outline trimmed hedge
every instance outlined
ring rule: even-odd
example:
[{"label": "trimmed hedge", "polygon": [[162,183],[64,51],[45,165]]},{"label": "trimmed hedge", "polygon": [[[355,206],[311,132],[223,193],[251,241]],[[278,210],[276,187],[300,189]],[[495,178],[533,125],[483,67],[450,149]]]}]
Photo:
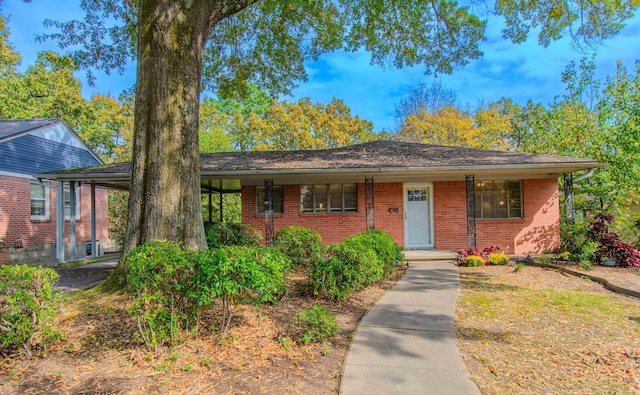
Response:
[{"label": "trimmed hedge", "polygon": [[330,246],[325,253],[311,269],[310,280],[315,294],[332,299],[344,300],[353,292],[360,290],[370,284],[390,275],[394,270],[398,262],[404,261],[404,256],[401,249],[396,245],[388,234],[382,231],[367,231],[349,237],[342,242]]},{"label": "trimmed hedge", "polygon": [[343,243],[347,245],[352,245],[357,248],[364,248],[373,250],[382,262],[384,271],[384,276],[390,275],[395,269],[398,264],[404,262],[405,258],[402,248],[397,245],[389,234],[381,230],[371,230],[353,235],[344,240]]},{"label": "trimmed hedge", "polygon": [[249,225],[238,223],[223,223],[217,222],[215,223],[205,223],[205,236],[208,248],[211,249],[227,246],[232,246],[236,245],[241,246],[258,246],[262,238],[261,232]]},{"label": "trimmed hedge", "polygon": [[290,258],[293,264],[300,265],[316,260],[321,241],[321,236],[315,230],[308,228],[296,226],[289,226],[279,230],[274,237],[274,245]]}]

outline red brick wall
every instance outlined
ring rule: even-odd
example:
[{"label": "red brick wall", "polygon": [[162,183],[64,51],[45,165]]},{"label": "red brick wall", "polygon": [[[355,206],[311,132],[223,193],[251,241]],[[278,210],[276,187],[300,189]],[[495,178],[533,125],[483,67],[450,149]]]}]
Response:
[{"label": "red brick wall", "polygon": [[[559,231],[559,212],[558,185],[556,179],[523,180],[524,219],[496,220],[476,220],[476,232],[478,249],[491,245],[497,245],[504,251],[513,254],[541,253],[547,250],[558,249],[560,240]],[[434,182],[434,213],[436,244],[436,249],[448,249],[456,251],[466,247],[466,214],[465,181],[456,181],[452,182]]]},{"label": "red brick wall", "polygon": [[[552,250],[559,247],[559,216],[558,185],[556,179],[523,180],[524,219],[503,220],[476,220],[477,245],[480,249],[490,245],[497,245],[503,250],[512,254],[540,253],[546,250]],[[366,219],[364,184],[358,184],[358,212],[334,214],[301,214],[299,207],[299,185],[284,185],[284,214],[276,214],[274,219],[275,231],[290,225],[302,226],[314,229],[320,233],[324,243],[334,243],[342,240],[349,235],[364,231]],[[466,247],[466,198],[464,181],[434,182],[434,213],[435,249],[448,249],[456,251]],[[375,183],[375,228],[388,231],[399,245],[404,245],[403,201],[402,183]],[[243,222],[253,226],[264,233],[264,216],[255,214],[255,186],[242,186],[242,204]],[[398,213],[390,213],[389,208],[399,208]]]},{"label": "red brick wall", "polygon": [[[31,220],[30,213],[30,180],[25,178],[10,177],[0,175],[0,239],[4,239],[7,247],[16,247],[21,243],[23,247],[51,244],[55,243],[56,237],[56,189],[54,184],[49,188],[50,194],[49,206],[50,218],[46,220]],[[82,185],[80,195],[80,218],[76,223],[76,241],[91,241],[91,197],[90,186]],[[99,241],[108,239],[108,199],[107,190],[96,188],[96,237]],[[8,263],[8,253],[6,249],[0,251],[0,264]],[[69,242],[69,221],[65,221],[65,242]]]},{"label": "red brick wall", "polygon": [[[347,213],[305,214],[300,213],[300,185],[284,185],[284,214],[275,214],[274,219],[274,225],[275,231],[291,225],[302,226],[314,229],[321,235],[323,243],[328,244],[339,242],[348,236],[366,230],[366,220],[365,189],[364,184],[358,184],[358,211]],[[403,245],[404,241],[402,183],[379,183],[374,185],[375,207],[375,228],[389,232],[399,245]],[[242,186],[242,214],[243,222],[256,228],[264,234],[265,226],[264,215],[255,214],[255,186]],[[388,208],[398,208],[398,212],[390,213]]]}]

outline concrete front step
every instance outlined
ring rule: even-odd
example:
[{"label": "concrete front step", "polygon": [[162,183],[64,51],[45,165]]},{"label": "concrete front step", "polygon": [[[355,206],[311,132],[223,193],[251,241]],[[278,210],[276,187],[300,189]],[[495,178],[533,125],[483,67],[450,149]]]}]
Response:
[{"label": "concrete front step", "polygon": [[408,262],[440,261],[445,261],[456,260],[458,256],[458,253],[448,250],[405,250],[404,253],[406,258]]}]

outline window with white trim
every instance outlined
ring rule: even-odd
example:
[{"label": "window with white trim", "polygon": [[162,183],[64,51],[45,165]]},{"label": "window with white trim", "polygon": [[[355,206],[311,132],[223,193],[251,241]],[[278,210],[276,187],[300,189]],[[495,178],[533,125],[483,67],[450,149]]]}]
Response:
[{"label": "window with white trim", "polygon": [[505,180],[501,181],[477,181],[475,185],[475,217],[478,219],[502,219],[523,218],[522,189],[522,184],[521,180]]},{"label": "window with white trim", "polygon": [[302,213],[354,212],[357,211],[357,184],[315,184],[313,185],[301,185],[300,196],[300,208]]},{"label": "window with white trim", "polygon": [[39,183],[32,182],[30,185],[30,214],[32,220],[47,220],[50,218],[49,209],[49,187]]},{"label": "window with white trim", "polygon": [[[282,214],[284,205],[283,192],[283,186],[273,186],[273,212],[278,214]],[[265,214],[265,186],[256,186],[256,214]]]},{"label": "window with white trim", "polygon": [[[70,216],[71,210],[71,198],[70,185],[67,183],[65,183],[64,188],[64,205],[65,219],[70,221],[71,214]],[[76,184],[75,187],[75,220],[78,221],[80,220],[80,192],[81,188],[80,184]]]}]

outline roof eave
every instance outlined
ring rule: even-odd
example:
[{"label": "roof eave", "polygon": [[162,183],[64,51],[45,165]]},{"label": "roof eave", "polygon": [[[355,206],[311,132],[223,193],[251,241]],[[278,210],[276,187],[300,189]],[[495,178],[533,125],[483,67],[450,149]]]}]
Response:
[{"label": "roof eave", "polygon": [[[507,170],[548,170],[554,173],[566,173],[607,166],[596,161],[588,162],[581,162],[567,162],[559,164],[554,163],[530,164],[489,165],[469,166],[445,166],[423,167],[363,167],[341,168],[301,169],[253,169],[231,170],[201,170],[201,176],[238,177],[249,175],[290,175],[333,173],[395,173],[400,172],[419,173],[442,172],[468,173]],[[130,177],[130,173],[94,173],[90,172],[80,173],[53,173],[49,172],[35,175],[35,177],[42,179],[77,181],[104,180],[127,181]]]}]

